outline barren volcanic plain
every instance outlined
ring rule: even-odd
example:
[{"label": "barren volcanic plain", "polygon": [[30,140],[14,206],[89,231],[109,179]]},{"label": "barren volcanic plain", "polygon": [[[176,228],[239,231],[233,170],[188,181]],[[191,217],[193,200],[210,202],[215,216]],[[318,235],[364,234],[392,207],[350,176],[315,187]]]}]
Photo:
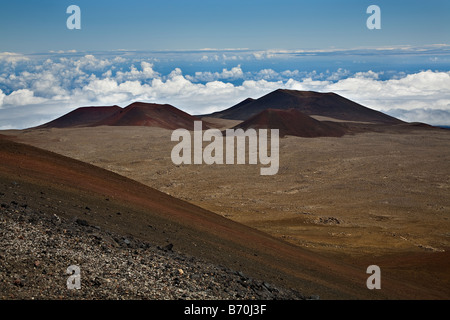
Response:
[{"label": "barren volcanic plain", "polygon": [[[50,151],[106,169],[204,209],[202,215],[214,215],[215,224],[219,214],[227,227],[248,234],[249,238],[239,238],[223,252],[231,251],[248,241],[263,241],[268,234],[267,252],[258,252],[258,258],[244,258],[256,262],[265,255],[270,259],[281,259],[266,273],[272,276],[279,270],[284,270],[286,282],[296,278],[306,280],[293,286],[300,290],[325,290],[316,293],[327,298],[450,299],[450,131],[421,125],[401,123],[389,126],[379,125],[368,131],[356,129],[341,137],[326,137],[306,138],[288,135],[280,139],[280,168],[275,176],[260,176],[260,165],[173,165],[170,152],[177,142],[171,142],[171,130],[153,127],[121,126],[107,126],[72,128],[40,128],[0,132],[10,139]],[[381,268],[382,290],[368,290],[365,285],[366,268],[370,265],[377,265]],[[212,225],[206,224],[202,228],[213,247],[218,242],[226,249],[230,239],[213,241],[224,230],[205,231]],[[221,129],[235,126],[238,121],[204,117],[205,121]],[[350,120],[347,124],[362,128],[368,124]],[[128,190],[124,199],[141,190]],[[328,117],[324,120],[342,123],[340,119]],[[189,225],[194,231],[196,222],[192,220]],[[310,115],[319,121],[325,117]],[[256,267],[249,267],[249,271],[258,271]],[[103,192],[107,193],[108,187],[105,183]],[[311,284],[310,288],[302,287],[305,283]],[[133,185],[128,180],[123,186]],[[241,224],[251,227],[247,231]],[[229,220],[239,224],[227,224]],[[203,246],[196,251],[206,250]]]}]

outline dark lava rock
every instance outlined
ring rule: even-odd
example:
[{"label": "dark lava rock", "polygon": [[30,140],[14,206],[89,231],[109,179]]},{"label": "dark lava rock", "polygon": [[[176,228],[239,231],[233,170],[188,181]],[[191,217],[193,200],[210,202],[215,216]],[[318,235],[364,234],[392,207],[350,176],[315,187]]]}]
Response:
[{"label": "dark lava rock", "polygon": [[89,224],[86,220],[80,219],[76,219],[76,223],[82,226],[89,226]]},{"label": "dark lava rock", "polygon": [[163,247],[159,247],[158,245],[158,249],[168,252],[166,251],[172,251],[173,247],[173,244],[171,243]]}]

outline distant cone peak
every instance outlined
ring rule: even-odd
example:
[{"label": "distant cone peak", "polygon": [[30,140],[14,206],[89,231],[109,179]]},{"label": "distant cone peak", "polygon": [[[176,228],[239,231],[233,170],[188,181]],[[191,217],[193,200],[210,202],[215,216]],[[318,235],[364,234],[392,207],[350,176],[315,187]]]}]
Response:
[{"label": "distant cone peak", "polygon": [[[375,110],[370,109],[334,93],[323,93],[311,91],[302,91],[283,89],[278,89],[257,99],[247,98],[236,105],[222,111],[207,115],[211,117],[245,121],[265,110],[296,110],[307,116],[319,116],[331,118],[343,121],[355,121],[386,124],[400,124],[402,121]],[[118,106],[98,107],[85,107],[79,108],[61,117],[43,125],[37,128],[53,128],[99,126],[103,125],[112,126],[149,126],[160,127],[173,130],[178,128],[193,129],[193,122],[201,119],[185,112],[169,104],[161,104],[136,101],[123,108]],[[276,117],[283,117],[282,113],[278,114],[271,111]],[[300,117],[298,113],[291,111],[289,112]],[[292,120],[286,119],[282,121],[292,122]],[[323,127],[319,121],[315,124]],[[287,127],[293,127],[292,123]]]}]

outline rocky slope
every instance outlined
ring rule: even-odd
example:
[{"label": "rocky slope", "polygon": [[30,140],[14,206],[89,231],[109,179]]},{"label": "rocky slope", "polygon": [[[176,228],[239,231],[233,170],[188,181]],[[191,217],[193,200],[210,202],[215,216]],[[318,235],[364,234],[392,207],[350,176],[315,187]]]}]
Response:
[{"label": "rocky slope", "polygon": [[[284,289],[265,282],[250,278],[240,271],[236,271],[189,256],[177,251],[171,244],[161,246],[111,232],[90,224],[85,220],[77,218],[70,219],[36,210],[20,201],[9,201],[4,193],[0,193],[0,299],[150,299],[166,300],[171,299],[304,299],[305,297],[296,291]],[[67,281],[70,275],[65,272],[70,265],[77,265],[80,269],[80,289],[67,289]]]}]

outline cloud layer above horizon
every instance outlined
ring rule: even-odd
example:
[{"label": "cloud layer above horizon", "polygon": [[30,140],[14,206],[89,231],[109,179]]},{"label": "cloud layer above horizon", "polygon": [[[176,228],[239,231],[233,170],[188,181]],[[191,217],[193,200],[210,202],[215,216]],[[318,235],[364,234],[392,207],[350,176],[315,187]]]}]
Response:
[{"label": "cloud layer above horizon", "polygon": [[123,107],[135,101],[171,104],[191,114],[203,114],[225,109],[249,97],[257,98],[279,88],[325,92],[334,92],[368,107],[387,113],[409,122],[417,121],[437,125],[450,125],[450,71],[424,69],[409,73],[401,71],[395,72],[368,69],[356,72],[343,67],[317,70],[294,68],[267,68],[268,63],[264,63],[276,56],[283,60],[281,53],[265,52],[216,52],[204,50],[191,57],[190,63],[170,64],[160,58],[150,55],[118,53],[103,54],[68,52],[51,53],[42,55],[24,55],[16,53],[0,53],[0,122],[0,129],[20,129],[35,126],[49,121],[81,106],[108,105],[118,105]]}]

